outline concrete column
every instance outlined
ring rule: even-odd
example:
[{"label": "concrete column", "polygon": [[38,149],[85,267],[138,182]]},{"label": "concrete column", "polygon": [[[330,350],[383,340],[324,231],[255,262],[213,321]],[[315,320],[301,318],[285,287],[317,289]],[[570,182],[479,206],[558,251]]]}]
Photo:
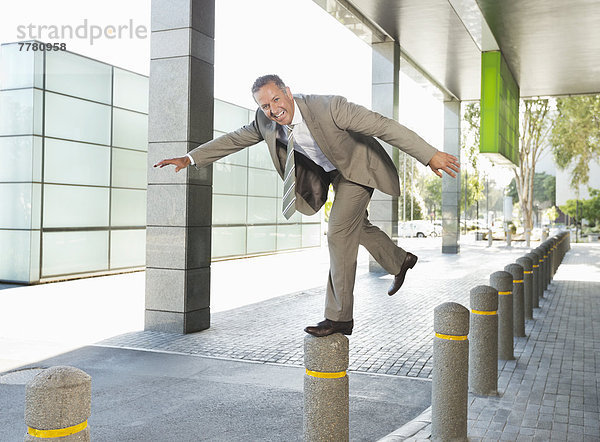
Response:
[{"label": "concrete column", "polygon": [[[399,82],[400,60],[400,48],[397,42],[372,43],[372,110],[397,121],[399,117]],[[398,237],[398,197],[387,195],[375,189],[371,200],[369,210],[369,218],[372,224],[378,227],[393,239]],[[398,169],[400,154],[399,150],[386,143],[380,142]],[[387,272],[370,256],[369,267],[370,272]]]},{"label": "concrete column", "polygon": [[[460,250],[459,242],[460,236],[460,173],[455,179],[445,173],[444,172],[442,180],[442,228],[443,232],[442,243],[442,253],[457,254]],[[448,101],[444,103],[444,151],[455,156],[460,159],[460,101]]]},{"label": "concrete column", "polygon": [[304,435],[304,440],[308,442],[327,441],[345,442],[349,440],[349,383],[347,373],[349,362],[349,339],[340,333],[336,333],[325,337],[304,336],[304,360],[306,371],[304,378],[304,417],[303,421]]},{"label": "concrete column", "polygon": [[155,169],[151,166],[161,159],[184,155],[198,145],[211,139],[213,134],[214,80],[214,0],[152,0],[152,19],[149,112],[148,184],[147,199],[147,256],[145,310],[145,329],[178,333],[189,333],[208,328],[210,324],[210,280],[212,189],[212,166],[197,170],[192,166],[175,174],[173,167]]}]

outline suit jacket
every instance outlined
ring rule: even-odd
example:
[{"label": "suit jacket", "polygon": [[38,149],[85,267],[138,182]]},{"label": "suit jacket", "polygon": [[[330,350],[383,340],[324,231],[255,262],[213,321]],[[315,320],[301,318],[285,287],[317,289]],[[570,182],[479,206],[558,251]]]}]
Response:
[{"label": "suit jacket", "polygon": [[[302,114],[304,120],[317,144],[327,158],[346,179],[396,196],[400,195],[399,178],[395,165],[376,137],[400,149],[426,166],[437,150],[412,131],[395,121],[351,102],[340,96],[295,95],[294,99]],[[286,155],[285,146],[277,142],[277,123],[270,121],[259,108],[253,122],[235,131],[204,144],[189,152],[198,167],[207,165],[223,157],[264,140],[267,145],[277,172],[283,178]],[[323,169],[301,154],[296,153],[296,176],[297,210],[308,215],[314,214],[325,203],[329,180]]]}]

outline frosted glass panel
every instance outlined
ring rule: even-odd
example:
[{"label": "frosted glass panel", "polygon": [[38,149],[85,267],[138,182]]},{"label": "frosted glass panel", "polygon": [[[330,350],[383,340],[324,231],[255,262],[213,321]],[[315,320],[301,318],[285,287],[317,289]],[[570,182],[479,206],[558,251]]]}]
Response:
[{"label": "frosted glass panel", "polygon": [[212,232],[212,257],[215,258],[227,256],[241,255],[245,254],[246,246],[246,226],[240,227],[213,227]]},{"label": "frosted glass panel", "polygon": [[39,51],[19,51],[19,44],[5,44],[0,47],[0,89],[11,89],[33,87],[42,87],[42,79],[43,53]]},{"label": "frosted glass panel", "polygon": [[118,187],[147,188],[147,152],[132,151],[115,148],[113,148],[112,165],[112,186]]},{"label": "frosted glass panel", "polygon": [[34,89],[23,89],[21,90],[0,91],[0,135],[30,135],[32,134],[41,135],[41,121],[42,116],[41,97],[41,91]]},{"label": "frosted glass panel", "polygon": [[301,229],[302,231],[302,247],[307,247],[320,246],[322,237],[321,232],[321,224],[303,224]]},{"label": "frosted glass panel", "polygon": [[246,202],[247,198],[244,196],[222,195],[213,195],[212,220],[213,225],[234,224],[246,224]]},{"label": "frosted glass panel", "polygon": [[84,101],[77,99],[46,92],[46,136],[109,145],[110,143],[110,116],[111,112],[109,106]]},{"label": "frosted glass panel", "polygon": [[113,105],[145,113],[149,112],[148,111],[149,78],[117,68],[114,68],[114,98]]},{"label": "frosted glass panel", "polygon": [[146,226],[146,190],[141,190],[113,189],[112,191],[111,226]]},{"label": "frosted glass panel", "polygon": [[[248,149],[246,148],[241,150],[220,159],[217,163],[228,164],[233,164],[243,166],[247,166],[248,158]],[[213,139],[217,138],[224,134],[224,132],[219,132],[215,131],[213,134]]]},{"label": "frosted glass panel", "polygon": [[247,251],[249,253],[258,253],[274,251],[276,250],[276,226],[248,226],[247,231],[248,240]]},{"label": "frosted glass panel", "polygon": [[278,207],[277,214],[277,223],[280,224],[301,223],[302,221],[302,215],[300,212],[296,211],[289,220],[284,217],[282,213],[282,205],[280,197],[276,200],[278,201],[277,206]]},{"label": "frosted glass panel", "polygon": [[47,138],[45,145],[45,159],[44,170],[46,183],[57,183],[91,185],[108,186],[110,182],[110,147],[52,139]]},{"label": "frosted glass panel", "polygon": [[0,250],[5,251],[11,251],[11,253],[0,253],[0,280],[25,283],[36,282],[39,278],[39,231],[0,230]]},{"label": "frosted glass panel", "polygon": [[248,168],[248,194],[255,196],[264,196],[277,197],[277,181],[279,177],[276,171],[273,171],[260,169]]},{"label": "frosted glass panel", "polygon": [[46,52],[46,89],[95,101],[110,104],[111,100],[112,72],[111,66],[100,62],[62,51]]},{"label": "frosted glass panel", "polygon": [[50,185],[46,184],[44,187],[44,228],[63,227],[97,227],[108,226],[109,188],[99,188],[61,185]]},{"label": "frosted glass panel", "polygon": [[0,137],[0,182],[5,181],[41,181],[41,164],[42,140],[40,137],[22,136],[20,137]]},{"label": "frosted glass panel", "polygon": [[113,110],[113,146],[122,147],[147,151],[148,139],[148,117],[147,115],[115,108]]},{"label": "frosted glass panel", "polygon": [[247,191],[247,168],[227,164],[215,163],[213,166],[213,193],[222,194],[231,194],[244,195]]},{"label": "frosted glass panel", "polygon": [[[0,183],[0,228],[29,229],[37,227],[33,222],[33,218],[36,212],[32,209],[34,205],[40,206],[39,198],[39,184],[23,183]],[[36,193],[34,186],[38,189]]]},{"label": "frosted glass panel", "polygon": [[66,274],[96,271],[108,269],[108,231],[88,231],[86,232],[51,232],[43,233],[42,277],[46,277]]},{"label": "frosted glass panel", "polygon": [[275,224],[277,216],[277,198],[259,197],[248,197],[248,224]]},{"label": "frosted glass panel", "polygon": [[110,265],[111,269],[127,267],[132,267],[145,266],[146,231],[145,230],[117,230],[111,232]]},{"label": "frosted glass panel", "polygon": [[247,109],[228,103],[219,100],[215,100],[214,105],[214,130],[227,133],[235,130],[247,124],[248,119],[247,116]]},{"label": "frosted glass panel", "polygon": [[277,250],[283,250],[297,248],[301,248],[301,225],[281,225],[277,227]]},{"label": "frosted glass panel", "polygon": [[264,141],[252,146],[247,149],[249,154],[249,159],[248,166],[253,167],[267,169],[275,171],[271,156],[268,150],[266,143]]}]

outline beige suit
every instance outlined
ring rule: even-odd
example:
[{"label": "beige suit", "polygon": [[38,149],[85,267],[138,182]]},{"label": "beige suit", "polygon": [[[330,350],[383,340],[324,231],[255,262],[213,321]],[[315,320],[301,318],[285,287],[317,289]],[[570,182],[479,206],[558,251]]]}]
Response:
[{"label": "beige suit", "polygon": [[[328,227],[328,240],[330,252],[330,272],[327,290],[325,315],[328,320],[347,321],[352,319],[353,293],[358,245],[362,243],[387,272],[397,274],[407,253],[395,245],[385,233],[369,223],[366,210],[374,188],[393,196],[400,194],[399,180],[396,168],[388,155],[375,137],[401,149],[426,166],[437,150],[412,131],[394,121],[338,96],[295,95],[294,99],[312,136],[327,159],[336,167],[336,171],[329,174],[310,160],[296,152],[296,209],[308,215],[315,214],[325,202],[328,186],[331,181],[336,192]],[[278,128],[276,122],[269,120],[259,108],[253,122],[239,129],[200,146],[189,152],[197,166],[202,167],[223,157],[264,140],[267,145],[277,172],[282,178],[285,165],[285,147],[276,140]]]}]

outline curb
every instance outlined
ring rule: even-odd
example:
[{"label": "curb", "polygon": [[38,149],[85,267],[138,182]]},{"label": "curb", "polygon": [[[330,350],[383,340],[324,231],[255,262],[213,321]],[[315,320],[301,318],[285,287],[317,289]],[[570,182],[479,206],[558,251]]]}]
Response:
[{"label": "curb", "polygon": [[388,435],[380,439],[378,442],[389,442],[412,441],[416,441],[429,440],[431,436],[431,407],[430,406],[414,419]]}]

